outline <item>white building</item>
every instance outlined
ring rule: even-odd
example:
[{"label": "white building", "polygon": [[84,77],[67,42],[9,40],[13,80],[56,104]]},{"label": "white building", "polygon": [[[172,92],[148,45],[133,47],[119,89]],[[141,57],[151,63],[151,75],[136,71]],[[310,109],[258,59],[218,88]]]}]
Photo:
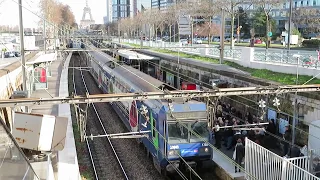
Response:
[{"label": "white building", "polygon": [[107,24],[112,22],[112,0],[106,0],[106,15],[107,16],[103,17],[103,20],[104,24]]}]

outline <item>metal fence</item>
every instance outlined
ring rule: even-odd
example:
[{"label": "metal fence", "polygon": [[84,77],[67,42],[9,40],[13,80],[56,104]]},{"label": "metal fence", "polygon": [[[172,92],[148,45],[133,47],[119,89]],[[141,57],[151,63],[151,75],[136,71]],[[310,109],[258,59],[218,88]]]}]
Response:
[{"label": "metal fence", "polygon": [[5,129],[4,125],[1,119],[0,120],[0,179],[13,179],[34,180],[39,179],[36,175],[32,168],[32,167],[26,158],[21,150],[15,142],[10,134],[7,129]]},{"label": "metal fence", "polygon": [[309,165],[308,164],[309,160],[308,157],[294,158],[288,159],[281,157],[267,149],[261,146],[246,138],[245,145],[245,163],[246,179],[251,180],[257,180],[255,179],[262,180],[320,180],[320,178],[318,178],[312,174],[308,172]]},{"label": "metal fence", "polygon": [[[297,50],[294,50],[289,53],[284,49],[275,49],[271,48],[267,50],[263,48],[255,48],[254,53],[253,61],[269,63],[274,63],[292,65],[298,65],[304,67],[316,68],[320,68],[320,60],[318,59],[318,55],[316,51],[305,51],[301,52]],[[204,47],[198,44],[193,44],[191,49],[190,45],[186,45],[182,46],[181,43],[171,42],[143,41],[142,43],[144,47],[163,48],[168,49],[174,51],[178,51],[183,52],[189,54],[200,55],[204,55],[210,57],[216,57],[216,58],[220,56],[220,51],[218,45],[210,45],[210,47],[205,54],[201,51]],[[224,58],[230,58],[234,60],[240,60],[242,55],[241,48],[237,47],[231,49],[226,48],[224,51]],[[141,43],[139,39],[121,39],[120,42],[138,45]],[[118,41],[118,39],[114,39],[114,43]],[[189,48],[183,48],[188,46]],[[296,57],[298,54],[299,58]]]}]

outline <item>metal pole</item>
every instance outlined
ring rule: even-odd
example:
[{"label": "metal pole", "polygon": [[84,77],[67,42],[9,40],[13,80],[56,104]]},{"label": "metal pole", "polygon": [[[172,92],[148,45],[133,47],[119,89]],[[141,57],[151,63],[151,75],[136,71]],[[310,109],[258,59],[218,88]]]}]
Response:
[{"label": "metal pole", "polygon": [[221,29],[220,44],[220,64],[222,64],[224,59],[224,40],[225,34],[224,36],[225,30],[225,14],[224,9],[220,9],[222,10],[221,19]]},{"label": "metal pole", "polygon": [[238,12],[238,22],[237,26],[238,26],[237,33],[238,39],[237,37],[238,41],[238,45],[240,42],[240,21],[239,10]]},{"label": "metal pole", "polygon": [[293,0],[290,0],[289,11],[289,19],[288,34],[288,47],[287,45],[288,51],[287,50],[288,54],[289,56],[290,48],[291,34],[291,30],[292,26],[291,28],[292,20],[292,8]]},{"label": "metal pole", "polygon": [[180,89],[180,68],[179,64],[180,58],[180,43],[179,41],[178,55],[178,62],[177,77],[177,89]]},{"label": "metal pole", "polygon": [[[293,121],[292,128],[292,145],[295,144],[295,135],[296,121],[296,117],[297,111],[296,113],[297,105],[297,90],[295,93],[294,111]],[[298,85],[299,69],[298,70],[299,66],[299,62],[300,58],[298,56],[297,60],[296,79],[296,85]]]},{"label": "metal pole", "polygon": [[[27,85],[26,80],[27,82],[26,71],[26,63],[25,59],[24,42],[24,30],[23,25],[22,8],[22,0],[20,0],[18,1],[19,5],[19,27],[20,45],[20,49],[22,65],[22,73],[23,81],[22,83],[23,91],[26,91],[27,93]],[[26,105],[25,110],[27,112],[28,112],[28,108]]]},{"label": "metal pole", "polygon": [[191,45],[193,45],[194,34],[193,29],[193,20],[192,16],[190,16],[191,22]]},{"label": "metal pole", "polygon": [[120,20],[118,20],[118,41],[120,44]]},{"label": "metal pole", "polygon": [[43,20],[43,30],[44,44],[44,53],[46,54],[47,49],[46,44],[46,22],[47,21]]}]

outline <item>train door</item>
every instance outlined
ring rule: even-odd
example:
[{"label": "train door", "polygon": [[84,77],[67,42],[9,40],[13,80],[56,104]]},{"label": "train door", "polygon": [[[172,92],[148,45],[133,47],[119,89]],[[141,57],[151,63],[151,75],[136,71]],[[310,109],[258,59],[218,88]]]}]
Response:
[{"label": "train door", "polygon": [[151,109],[149,112],[150,121],[151,133],[153,144],[155,148],[156,152],[155,155],[158,156],[159,143],[158,138],[159,134],[158,133],[160,132],[158,132],[156,124],[157,124],[157,120],[154,118],[153,117],[153,113]]},{"label": "train door", "polygon": [[99,69],[98,80],[98,84],[100,88],[102,84],[102,81],[101,70]]},{"label": "train door", "polygon": [[131,105],[129,116],[129,122],[131,127],[131,131],[133,132],[136,132],[138,129],[138,115],[136,101],[133,101]]}]

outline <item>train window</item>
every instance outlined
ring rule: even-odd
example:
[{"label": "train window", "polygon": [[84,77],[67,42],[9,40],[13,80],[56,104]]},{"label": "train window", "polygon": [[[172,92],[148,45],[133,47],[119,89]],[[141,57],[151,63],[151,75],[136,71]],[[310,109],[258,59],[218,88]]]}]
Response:
[{"label": "train window", "polygon": [[153,118],[152,111],[150,111],[150,113],[149,117],[152,118],[152,135],[154,139],[156,136],[157,131],[156,130],[156,120],[157,119]]}]

